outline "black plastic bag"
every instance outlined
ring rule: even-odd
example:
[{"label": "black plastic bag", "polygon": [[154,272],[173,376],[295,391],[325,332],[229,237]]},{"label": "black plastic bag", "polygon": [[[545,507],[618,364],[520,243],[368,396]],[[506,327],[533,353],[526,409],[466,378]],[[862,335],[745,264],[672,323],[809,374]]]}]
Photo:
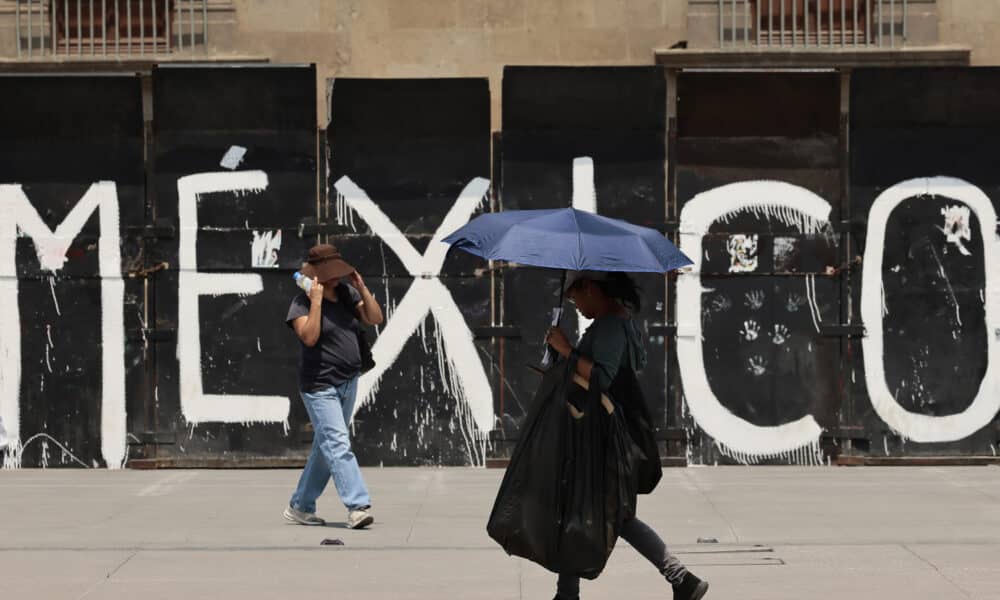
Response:
[{"label": "black plastic bag", "polygon": [[[525,423],[498,493],[487,527],[488,534],[509,553],[529,559],[554,572],[594,579],[602,571],[614,547],[623,522],[635,515],[636,483],[635,467],[644,457],[627,432],[623,411],[617,408],[609,415],[601,403],[601,392],[594,384],[588,392],[574,384],[567,365],[563,363],[546,372],[536,395],[531,413]],[[584,413],[580,419],[572,416],[566,402],[571,402]]]},{"label": "black plastic bag", "polygon": [[640,494],[650,494],[662,478],[662,465],[652,424],[653,419],[636,374],[632,369],[621,368],[608,391],[618,401],[617,405],[622,408],[622,414],[630,437],[641,451],[643,456],[633,465],[636,478],[636,491]]}]

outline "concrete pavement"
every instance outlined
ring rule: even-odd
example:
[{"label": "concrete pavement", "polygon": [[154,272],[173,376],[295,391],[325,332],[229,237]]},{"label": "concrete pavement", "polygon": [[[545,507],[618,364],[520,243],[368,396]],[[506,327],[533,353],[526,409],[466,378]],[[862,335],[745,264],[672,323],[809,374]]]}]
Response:
[{"label": "concrete pavement", "polygon": [[[320,515],[335,522],[323,529],[285,524],[280,515],[298,475],[297,471],[0,471],[0,598],[59,600],[170,599],[423,599],[439,598],[548,599],[553,596],[555,576],[531,563],[506,556],[485,533],[485,523],[503,471],[468,469],[364,469],[376,503],[377,524],[366,532],[343,528],[345,513],[332,490],[320,502]],[[640,516],[658,530],[692,570],[712,582],[709,599],[771,600],[831,598],[869,599],[1000,600],[1000,467],[886,468],[707,467],[667,470],[655,495],[640,498]],[[602,577],[582,585],[583,598],[670,599],[670,589],[635,551],[621,541]],[[340,538],[345,546],[320,546],[324,538]],[[697,543],[698,538],[716,538],[717,544]]]}]

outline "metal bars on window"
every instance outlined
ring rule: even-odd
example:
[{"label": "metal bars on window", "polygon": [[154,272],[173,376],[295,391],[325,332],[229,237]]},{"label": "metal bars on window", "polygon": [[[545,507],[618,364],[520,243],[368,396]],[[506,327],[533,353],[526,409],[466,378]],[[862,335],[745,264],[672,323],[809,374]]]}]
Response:
[{"label": "metal bars on window", "polygon": [[98,57],[117,60],[177,53],[204,54],[207,50],[209,27],[209,0],[15,0],[14,22],[17,57],[25,59],[61,57],[93,60]]},{"label": "metal bars on window", "polygon": [[720,47],[794,48],[799,47],[896,47],[904,44],[907,36],[908,0],[718,0]]}]

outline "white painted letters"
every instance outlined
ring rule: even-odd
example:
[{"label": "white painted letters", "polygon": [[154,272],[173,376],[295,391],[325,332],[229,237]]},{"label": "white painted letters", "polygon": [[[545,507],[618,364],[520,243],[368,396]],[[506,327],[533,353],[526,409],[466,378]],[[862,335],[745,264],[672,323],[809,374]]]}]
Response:
[{"label": "white painted letters", "polygon": [[[963,180],[946,177],[933,177],[907,180],[884,191],[874,202],[869,213],[862,288],[861,313],[867,332],[863,342],[865,376],[869,396],[876,413],[894,430],[904,437],[920,442],[950,442],[965,438],[990,423],[1000,408],[1000,343],[994,333],[1000,325],[1000,241],[996,240],[997,216],[990,200],[979,188]],[[882,272],[886,226],[893,210],[905,200],[922,197],[947,198],[965,203],[978,217],[984,246],[985,296],[985,319],[987,330],[987,368],[978,393],[967,409],[961,413],[947,416],[924,415],[907,411],[895,399],[886,382],[884,364]],[[946,234],[948,243],[954,243],[965,256],[969,253],[961,243],[968,235],[957,237],[956,226],[941,230]],[[960,213],[962,207],[951,207],[949,212],[943,211],[947,226],[949,213]]]},{"label": "white painted letters", "polygon": [[[700,267],[703,259],[702,239],[714,222],[727,219],[739,212],[747,211],[769,218],[775,218],[806,233],[816,232],[828,219],[831,208],[825,200],[803,188],[779,181],[749,181],[722,186],[700,194],[685,204],[681,214],[681,250],[695,262],[690,269],[681,272],[677,285],[677,313],[678,327],[677,352],[685,396],[690,411],[697,424],[713,437],[722,451],[743,462],[755,462],[762,458],[781,456],[804,456],[808,462],[819,462],[818,442],[822,430],[811,415],[787,424],[771,427],[757,426],[733,414],[721,404],[711,388],[705,371],[702,332],[702,287]],[[767,366],[756,356],[746,368],[754,374],[762,373]]]},{"label": "white painted letters", "polygon": [[223,274],[198,272],[196,255],[198,226],[197,207],[199,194],[261,190],[268,186],[268,176],[261,171],[203,173],[182,177],[177,181],[180,230],[179,263],[179,299],[177,337],[177,356],[180,366],[180,400],[183,416],[189,423],[214,422],[280,422],[286,424],[290,405],[289,398],[281,396],[241,395],[212,395],[204,393],[201,369],[202,354],[200,337],[199,296],[206,295],[241,294],[246,295],[257,294],[263,290],[262,278],[256,274]]},{"label": "white painted letters", "polygon": [[361,376],[355,413],[372,398],[383,375],[396,359],[409,338],[423,322],[428,312],[434,316],[442,345],[438,349],[441,376],[447,390],[470,411],[480,437],[484,436],[493,426],[493,397],[490,384],[473,341],[473,337],[460,310],[446,287],[438,280],[449,246],[440,242],[443,238],[466,223],[483,200],[489,189],[489,180],[476,177],[465,187],[434,235],[424,255],[420,255],[383,211],[349,177],[343,176],[334,184],[339,196],[338,201],[344,204],[339,213],[352,210],[364,220],[376,235],[392,249],[415,280],[388,320],[372,348],[376,368]]},{"label": "white painted letters", "polygon": [[64,266],[67,251],[94,211],[99,210],[100,231],[99,246],[99,260],[101,283],[102,396],[101,401],[102,427],[101,450],[107,466],[112,469],[121,468],[126,457],[126,434],[123,307],[124,289],[120,266],[119,209],[116,185],[112,182],[93,183],[54,232],[49,229],[18,184],[0,185],[0,250],[0,305],[5,307],[0,313],[0,415],[9,429],[10,446],[4,460],[4,467],[19,466],[21,452],[19,409],[21,342],[18,303],[18,285],[15,260],[17,231],[33,240],[41,268],[55,273]]}]

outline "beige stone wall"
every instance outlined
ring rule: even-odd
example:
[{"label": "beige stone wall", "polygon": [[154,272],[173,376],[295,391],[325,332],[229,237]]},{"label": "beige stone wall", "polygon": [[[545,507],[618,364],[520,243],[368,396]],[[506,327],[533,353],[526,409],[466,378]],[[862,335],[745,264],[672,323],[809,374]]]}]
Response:
[{"label": "beige stone wall", "polygon": [[[499,129],[501,77],[503,65],[653,65],[653,51],[689,39],[692,47],[714,47],[717,43],[716,0],[209,0],[209,55],[239,60],[264,59],[280,63],[317,63],[318,125],[326,126],[325,81],[332,77],[489,77],[493,102],[493,127]],[[970,46],[975,65],[1000,65],[1000,0],[911,0],[910,38],[924,44],[938,44]],[[12,60],[16,54],[14,38],[14,0],[0,0],[0,59]]]},{"label": "beige stone wall", "polygon": [[983,66],[1000,66],[1000,0],[938,0],[939,28],[939,35],[941,43],[966,45],[972,48],[972,64]]},{"label": "beige stone wall", "polygon": [[213,29],[209,40],[218,51],[268,56],[274,62],[317,63],[320,126],[325,126],[325,81],[332,77],[489,77],[493,102],[493,126],[499,129],[501,76],[503,65],[652,65],[654,49],[671,46],[685,37],[687,0],[234,0],[236,24],[229,32],[221,24]]}]

